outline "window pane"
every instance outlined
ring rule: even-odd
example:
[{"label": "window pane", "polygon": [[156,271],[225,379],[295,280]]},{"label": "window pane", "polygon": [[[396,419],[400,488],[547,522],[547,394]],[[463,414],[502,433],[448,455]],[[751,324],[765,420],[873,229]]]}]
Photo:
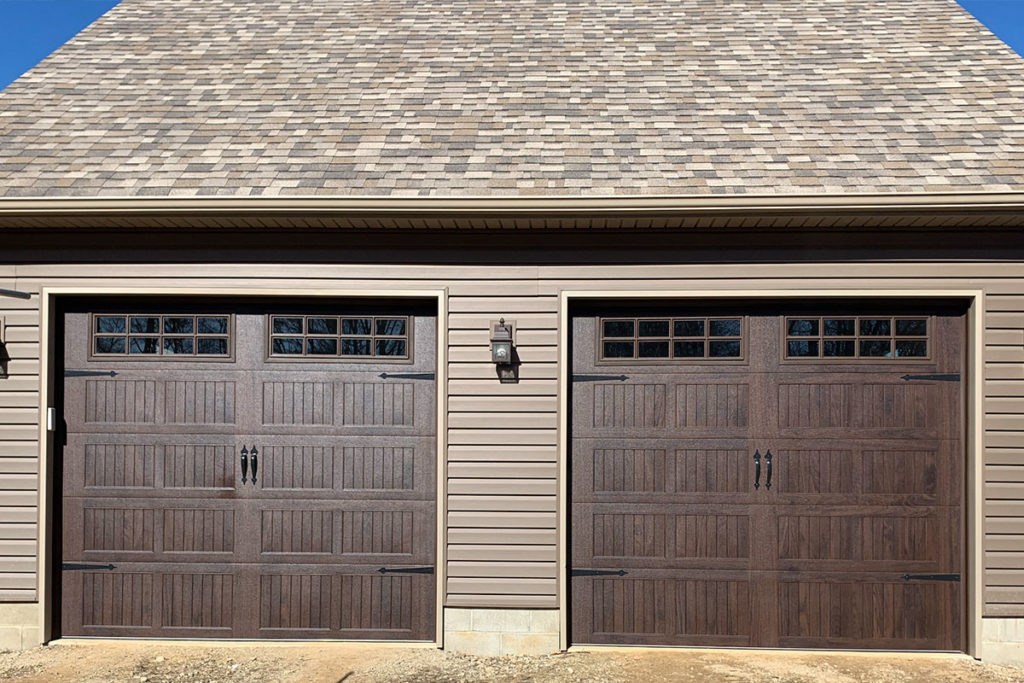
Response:
[{"label": "window pane", "polygon": [[306,350],[308,355],[337,355],[337,339],[310,338],[306,340]]},{"label": "window pane", "polygon": [[124,354],[126,346],[126,341],[124,337],[96,337],[95,345],[95,353],[100,354]]},{"label": "window pane", "polygon": [[[704,337],[704,320],[676,320],[674,323],[674,335],[677,337]],[[703,351],[699,355],[704,356]]]},{"label": "window pane", "polygon": [[888,319],[860,319],[860,333],[865,336],[887,336],[891,335],[891,321]]},{"label": "window pane", "polygon": [[349,335],[371,335],[371,319],[342,319],[342,334]]},{"label": "window pane", "polygon": [[303,322],[301,318],[288,318],[274,317],[272,324],[272,330],[274,334],[302,334],[303,330]]},{"label": "window pane", "polygon": [[829,357],[855,357],[855,342],[852,340],[825,340],[823,344],[823,355]]},{"label": "window pane", "polygon": [[183,354],[188,355],[193,355],[194,341],[192,338],[164,338],[163,343],[163,351],[165,355],[179,355]]},{"label": "window pane", "polygon": [[177,317],[164,318],[164,332],[181,334],[188,333],[193,333],[194,329],[194,323],[193,318]]},{"label": "window pane", "polygon": [[740,320],[712,320],[709,324],[710,328],[709,332],[709,336],[715,337],[724,336],[740,336]]},{"label": "window pane", "polygon": [[825,319],[823,325],[825,336],[855,336],[855,321],[851,319]]},{"label": "window pane", "polygon": [[739,357],[741,354],[741,345],[739,341],[709,341],[709,357]]},{"label": "window pane", "polygon": [[927,320],[898,319],[896,322],[896,334],[902,336],[902,335],[911,336],[923,336],[927,335]]},{"label": "window pane", "polygon": [[633,358],[634,354],[634,342],[604,342],[604,358]]},{"label": "window pane", "polygon": [[101,316],[96,318],[96,331],[102,333],[126,333],[126,321],[124,316]]},{"label": "window pane", "polygon": [[228,348],[227,339],[220,339],[200,338],[197,343],[199,355],[228,355]]},{"label": "window pane", "polygon": [[674,344],[674,356],[678,358],[682,358],[705,357],[705,347],[703,341],[676,341]]},{"label": "window pane", "polygon": [[606,321],[603,323],[604,337],[630,337],[634,336],[634,321]]},{"label": "window pane", "polygon": [[302,355],[302,342],[301,338],[274,338],[272,341],[272,353],[276,355]]},{"label": "window pane", "polygon": [[898,340],[896,343],[896,355],[900,357],[927,357],[927,342],[923,340]]},{"label": "window pane", "polygon": [[367,356],[371,355],[371,344],[370,339],[342,339],[342,355],[351,356]]},{"label": "window pane", "polygon": [[401,336],[406,334],[406,319],[376,319],[376,334],[387,336]]},{"label": "window pane", "polygon": [[646,358],[669,358],[669,341],[658,341],[654,342],[648,341],[642,341],[638,343],[639,357]]},{"label": "window pane", "polygon": [[228,330],[228,319],[225,317],[200,317],[198,320],[198,332],[201,334],[227,334]]},{"label": "window pane", "polygon": [[130,354],[157,354],[159,349],[158,342],[158,338],[137,337],[130,340],[129,351]]},{"label": "window pane", "polygon": [[819,357],[819,342],[816,340],[789,340],[787,343],[787,355],[790,357]]},{"label": "window pane", "polygon": [[[669,320],[645,320],[639,322],[639,337],[669,337]],[[666,346],[666,357],[667,355],[667,344]]]},{"label": "window pane", "polygon": [[376,355],[381,356],[391,356],[404,357],[406,354],[406,341],[403,339],[376,339]]},{"label": "window pane", "polygon": [[890,340],[862,340],[860,344],[860,355],[863,357],[891,357]]},{"label": "window pane", "polygon": [[329,334],[337,334],[338,324],[337,319],[329,318],[309,318],[307,321],[307,330],[308,334],[324,335]]},{"label": "window pane", "polygon": [[819,321],[816,319],[793,319],[788,321],[787,333],[791,336],[817,336],[819,333]]},{"label": "window pane", "polygon": [[131,317],[130,322],[130,331],[133,333],[141,333],[158,334],[160,331],[160,319],[157,317]]}]

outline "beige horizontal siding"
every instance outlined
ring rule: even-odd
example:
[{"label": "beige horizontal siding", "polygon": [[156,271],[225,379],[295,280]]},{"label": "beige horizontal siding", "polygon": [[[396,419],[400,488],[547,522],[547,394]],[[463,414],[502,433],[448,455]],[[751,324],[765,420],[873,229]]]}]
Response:
[{"label": "beige horizontal siding", "polygon": [[[48,264],[0,267],[0,287],[38,293],[42,286],[176,287],[292,289],[297,295],[303,288],[392,290],[447,287],[449,291],[449,397],[447,475],[448,606],[549,607],[557,606],[557,501],[561,484],[557,481],[559,293],[564,289],[704,290],[945,288],[983,288],[986,292],[984,367],[986,615],[1024,617],[1024,269],[1019,262],[858,264],[845,262],[618,266],[573,264],[544,266],[347,265],[147,264],[118,266],[116,275],[105,264]],[[8,378],[0,380],[0,599],[34,599],[35,577],[39,328],[38,295],[28,300],[0,297],[0,312],[11,359]],[[490,323],[502,316],[515,323],[517,349],[522,361],[519,384],[498,384],[489,355]]]}]

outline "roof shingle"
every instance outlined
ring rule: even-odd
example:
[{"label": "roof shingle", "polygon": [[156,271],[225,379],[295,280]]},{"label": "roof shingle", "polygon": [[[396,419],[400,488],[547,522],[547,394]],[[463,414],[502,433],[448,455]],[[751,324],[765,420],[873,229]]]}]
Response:
[{"label": "roof shingle", "polygon": [[593,0],[589,2],[462,0],[126,0],[0,94],[0,196],[264,195],[391,195],[395,196],[604,195],[1010,191],[1024,188],[1024,62],[951,0]]}]

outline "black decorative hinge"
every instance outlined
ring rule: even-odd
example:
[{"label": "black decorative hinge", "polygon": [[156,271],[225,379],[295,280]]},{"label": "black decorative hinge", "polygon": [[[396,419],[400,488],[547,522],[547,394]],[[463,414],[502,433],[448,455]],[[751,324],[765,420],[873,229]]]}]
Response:
[{"label": "black decorative hinge", "polygon": [[625,375],[573,375],[571,379],[574,382],[587,382],[610,381],[625,381],[630,378]]},{"label": "black decorative hinge", "polygon": [[379,375],[380,378],[385,379],[395,378],[398,379],[410,379],[431,380],[435,379],[435,373],[390,373],[384,372]]},{"label": "black decorative hinge", "polygon": [[114,377],[118,375],[115,371],[84,370],[83,370],[64,370],[64,377],[82,377],[103,376]]},{"label": "black decorative hinge", "polygon": [[957,382],[961,380],[961,375],[958,373],[949,373],[945,374],[927,374],[913,375],[909,374],[901,376],[901,379],[905,381],[917,380],[930,381],[938,381]]},{"label": "black decorative hinge", "polygon": [[394,574],[398,573],[405,574],[434,574],[434,566],[427,566],[425,567],[393,568],[381,567],[376,571],[382,574]]},{"label": "black decorative hinge", "polygon": [[959,582],[961,578],[959,573],[951,573],[949,574],[904,574],[902,578],[905,581],[919,580],[917,581],[934,581],[955,582]]},{"label": "black decorative hinge", "polygon": [[624,569],[614,570],[579,569],[574,569],[570,571],[570,576],[624,576],[628,573]]},{"label": "black decorative hinge", "polygon": [[61,569],[65,571],[76,570],[114,570],[116,565],[110,564],[76,563],[62,563]]}]

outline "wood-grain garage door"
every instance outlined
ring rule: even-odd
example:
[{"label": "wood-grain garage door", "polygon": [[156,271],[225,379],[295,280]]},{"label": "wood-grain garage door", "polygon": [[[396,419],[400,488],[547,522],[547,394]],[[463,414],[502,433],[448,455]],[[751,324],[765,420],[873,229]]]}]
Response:
[{"label": "wood-grain garage door", "polygon": [[62,457],[61,631],[64,635],[213,638],[373,638],[431,640],[435,629],[435,314],[408,305],[270,303],[243,307],[224,301],[163,304],[143,300],[132,303],[94,302],[64,314],[64,416],[66,439]]},{"label": "wood-grain garage door", "polygon": [[596,643],[959,650],[963,648],[963,422],[964,316],[959,309],[858,307],[838,303],[807,309],[616,309],[577,315],[573,321],[571,594],[573,642]]}]

